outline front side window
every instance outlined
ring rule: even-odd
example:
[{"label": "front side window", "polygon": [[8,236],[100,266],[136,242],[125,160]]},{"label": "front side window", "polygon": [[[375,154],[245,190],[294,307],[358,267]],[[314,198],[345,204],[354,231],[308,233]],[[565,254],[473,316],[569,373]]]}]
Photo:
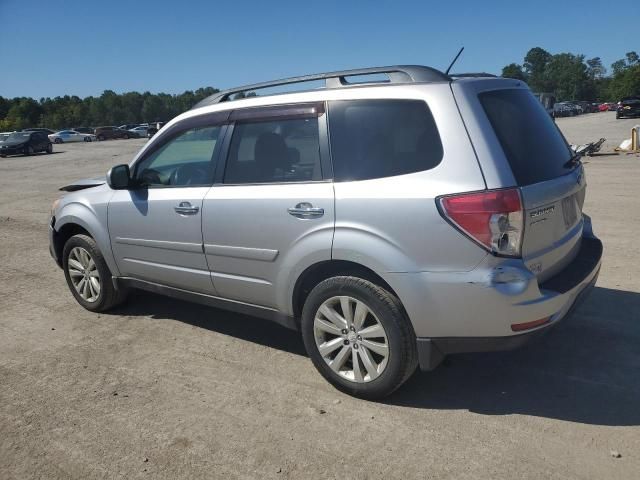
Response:
[{"label": "front side window", "polygon": [[200,186],[212,184],[213,176],[213,154],[221,129],[220,125],[189,129],[170,139],[163,145],[139,163],[135,169],[136,180],[140,185],[149,186]]},{"label": "front side window", "polygon": [[418,172],[434,168],[441,162],[443,155],[443,148],[437,128],[432,115],[426,103],[419,100],[360,100],[334,101],[329,103],[329,124],[332,156],[335,182],[373,179]]},{"label": "front side window", "polygon": [[321,180],[320,155],[318,121],[317,117],[235,123],[223,180],[224,184],[300,182]]}]

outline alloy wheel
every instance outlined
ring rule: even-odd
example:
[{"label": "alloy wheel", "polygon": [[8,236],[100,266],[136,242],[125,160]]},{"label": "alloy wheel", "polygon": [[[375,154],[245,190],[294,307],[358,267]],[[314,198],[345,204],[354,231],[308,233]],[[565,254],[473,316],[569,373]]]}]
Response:
[{"label": "alloy wheel", "polygon": [[74,247],[69,254],[68,261],[68,272],[72,283],[77,292],[85,301],[93,303],[98,300],[101,288],[101,282],[97,266],[89,252],[85,249],[81,247]]},{"label": "alloy wheel", "polygon": [[349,296],[337,296],[328,299],[319,307],[314,318],[314,336],[319,353],[330,368],[339,375],[356,383],[365,383],[374,380],[380,376],[386,368],[389,357],[389,344],[386,332],[382,324],[370,308],[362,301]]}]

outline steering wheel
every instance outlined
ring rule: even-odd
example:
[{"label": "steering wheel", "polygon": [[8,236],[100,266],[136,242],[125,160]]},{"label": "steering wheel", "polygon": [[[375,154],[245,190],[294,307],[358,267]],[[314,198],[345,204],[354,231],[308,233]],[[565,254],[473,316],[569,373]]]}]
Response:
[{"label": "steering wheel", "polygon": [[207,170],[201,167],[187,164],[177,167],[172,173],[169,180],[169,185],[194,185],[207,183],[207,181],[209,174]]},{"label": "steering wheel", "polygon": [[163,185],[161,174],[159,171],[152,169],[144,169],[141,173],[139,180],[141,184],[146,185]]}]

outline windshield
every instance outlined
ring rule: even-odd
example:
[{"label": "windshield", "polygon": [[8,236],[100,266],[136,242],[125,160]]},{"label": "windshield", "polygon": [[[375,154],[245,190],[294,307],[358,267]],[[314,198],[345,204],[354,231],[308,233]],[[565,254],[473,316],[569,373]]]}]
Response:
[{"label": "windshield", "polygon": [[15,133],[11,133],[8,137],[7,140],[26,140],[30,138],[31,132],[13,132]]},{"label": "windshield", "polygon": [[553,121],[542,106],[528,90],[520,89],[509,89],[486,92],[479,95],[480,101],[498,138],[518,185],[523,186],[550,180],[567,173],[566,166],[571,157],[571,152],[567,143]]}]

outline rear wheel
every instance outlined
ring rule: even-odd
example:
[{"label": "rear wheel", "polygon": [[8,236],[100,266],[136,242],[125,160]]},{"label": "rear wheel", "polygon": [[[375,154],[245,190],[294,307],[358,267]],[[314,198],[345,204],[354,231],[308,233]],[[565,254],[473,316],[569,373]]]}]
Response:
[{"label": "rear wheel", "polygon": [[93,238],[87,235],[79,234],[71,237],[66,243],[63,250],[63,269],[68,286],[78,303],[88,310],[97,312],[111,309],[124,301],[126,297],[126,291],[122,289],[116,289],[113,283],[111,273],[104,259]]},{"label": "rear wheel", "polygon": [[389,395],[405,382],[415,370],[417,362],[416,337],[397,297],[381,287],[361,278],[340,275],[323,281],[312,290],[305,303],[302,315],[302,333],[306,349],[314,365],[327,381],[340,390],[359,398],[376,399]]}]

